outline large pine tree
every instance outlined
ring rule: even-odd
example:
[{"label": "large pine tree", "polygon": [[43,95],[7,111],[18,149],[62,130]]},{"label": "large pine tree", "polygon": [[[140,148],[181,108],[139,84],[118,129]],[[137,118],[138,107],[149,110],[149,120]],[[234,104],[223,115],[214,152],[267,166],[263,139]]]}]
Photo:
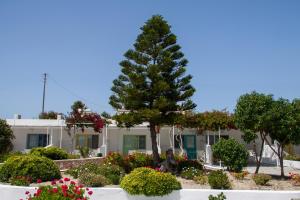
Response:
[{"label": "large pine tree", "polygon": [[188,61],[184,58],[184,54],[180,51],[181,47],[176,42],[176,36],[170,31],[170,25],[159,15],[154,15],[141,28],[142,32],[137,38],[133,49],[128,50],[124,55],[126,59],[120,62],[121,70],[121,75],[113,81],[113,87],[110,89],[114,92],[110,99],[110,104],[116,109],[126,110],[126,112],[119,113],[115,118],[120,126],[124,126],[128,127],[145,122],[149,122],[152,145],[153,155],[155,163],[158,163],[160,158],[158,152],[156,137],[158,131],[157,127],[164,125],[172,125],[180,114],[184,111],[193,109],[197,106],[190,99],[196,90],[189,84],[193,76],[185,74]]}]

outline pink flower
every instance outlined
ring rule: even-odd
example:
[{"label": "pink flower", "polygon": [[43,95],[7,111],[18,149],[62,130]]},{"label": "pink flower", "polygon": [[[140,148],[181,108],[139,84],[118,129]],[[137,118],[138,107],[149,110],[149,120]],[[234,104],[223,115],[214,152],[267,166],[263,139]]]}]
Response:
[{"label": "pink flower", "polygon": [[42,180],[41,179],[37,179],[37,183],[42,183]]},{"label": "pink flower", "polygon": [[63,183],[63,179],[62,181],[60,178],[59,183]]},{"label": "pink flower", "polygon": [[56,181],[51,181],[51,185],[56,185]]},{"label": "pink flower", "polygon": [[86,188],[87,191],[89,191],[89,188]]},{"label": "pink flower", "polygon": [[71,181],[70,184],[74,185],[77,184],[73,181]]},{"label": "pink flower", "polygon": [[26,191],[25,194],[27,195],[31,192],[28,191]]},{"label": "pink flower", "polygon": [[88,194],[91,195],[93,194],[93,191],[88,191]]}]

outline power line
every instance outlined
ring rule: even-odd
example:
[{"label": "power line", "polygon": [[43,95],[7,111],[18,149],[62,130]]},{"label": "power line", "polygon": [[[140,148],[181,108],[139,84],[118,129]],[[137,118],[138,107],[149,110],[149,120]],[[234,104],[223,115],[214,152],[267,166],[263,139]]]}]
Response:
[{"label": "power line", "polygon": [[58,86],[65,90],[66,91],[71,95],[79,99],[94,105],[95,106],[99,107],[100,109],[102,106],[100,104],[96,103],[85,98],[77,94],[71,90],[66,87],[51,76],[48,73],[48,79],[50,80]]}]

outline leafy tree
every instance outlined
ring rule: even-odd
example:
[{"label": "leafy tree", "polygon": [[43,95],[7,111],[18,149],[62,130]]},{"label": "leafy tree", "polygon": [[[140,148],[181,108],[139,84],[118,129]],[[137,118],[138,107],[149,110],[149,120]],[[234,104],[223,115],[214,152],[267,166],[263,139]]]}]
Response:
[{"label": "leafy tree", "polygon": [[[236,106],[234,115],[237,128],[244,132],[243,138],[245,142],[253,144],[253,150],[255,154],[256,164],[256,168],[255,173],[258,173],[261,162],[264,144],[264,138],[268,133],[269,125],[267,121],[268,113],[272,105],[273,99],[272,95],[267,95],[255,92],[243,95],[239,98]],[[256,141],[257,137],[258,137],[256,133],[260,133],[259,134],[262,144],[258,153]]]},{"label": "leafy tree", "polygon": [[53,112],[55,111],[51,111],[47,112],[41,113],[40,112],[39,119],[57,119],[57,115],[62,115],[64,117],[62,114],[63,113]]},{"label": "leafy tree", "polygon": [[124,55],[126,59],[120,62],[121,70],[121,75],[113,81],[113,87],[111,88],[113,94],[110,98],[110,104],[116,109],[122,109],[124,112],[119,113],[114,117],[120,126],[130,127],[143,122],[149,122],[153,153],[153,157],[156,164],[160,161],[156,139],[157,131],[156,127],[165,124],[167,125],[174,124],[177,117],[182,111],[194,109],[196,106],[190,99],[196,90],[189,84],[193,76],[185,74],[188,61],[184,58],[184,54],[180,51],[181,47],[177,43],[176,36],[170,31],[170,25],[159,15],[155,15],[150,18],[141,29],[142,33],[137,38],[133,49],[128,50]]},{"label": "leafy tree", "polygon": [[284,178],[284,168],[283,164],[284,152],[284,146],[291,144],[300,144],[300,101],[297,99],[291,103],[286,99],[281,98],[273,102],[272,106],[268,113],[268,118],[267,120],[269,124],[270,128],[269,133],[272,140],[276,140],[278,142],[277,149],[273,148],[270,142],[269,142],[265,136],[266,141],[278,157],[280,161],[281,171],[281,177]]},{"label": "leafy tree", "polygon": [[15,137],[14,138],[13,132],[11,128],[7,123],[5,120],[0,119],[0,154],[3,154],[9,152],[13,147],[12,141]]},{"label": "leafy tree", "polygon": [[231,139],[222,139],[212,146],[213,155],[214,157],[223,161],[225,166],[227,166],[227,167],[229,171],[240,172],[243,168],[243,167],[247,166],[248,158],[248,152],[245,146],[239,143],[234,139],[230,138]]}]

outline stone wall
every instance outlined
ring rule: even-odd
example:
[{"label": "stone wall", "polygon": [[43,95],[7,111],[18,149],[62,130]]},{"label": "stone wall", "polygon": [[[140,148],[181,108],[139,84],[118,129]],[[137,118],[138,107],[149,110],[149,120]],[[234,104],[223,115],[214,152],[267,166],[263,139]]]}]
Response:
[{"label": "stone wall", "polygon": [[72,167],[76,167],[83,164],[91,162],[94,163],[101,163],[103,159],[103,157],[97,157],[93,158],[89,158],[75,159],[59,160],[54,160],[54,161],[58,166],[60,170],[64,170],[72,168]]}]

